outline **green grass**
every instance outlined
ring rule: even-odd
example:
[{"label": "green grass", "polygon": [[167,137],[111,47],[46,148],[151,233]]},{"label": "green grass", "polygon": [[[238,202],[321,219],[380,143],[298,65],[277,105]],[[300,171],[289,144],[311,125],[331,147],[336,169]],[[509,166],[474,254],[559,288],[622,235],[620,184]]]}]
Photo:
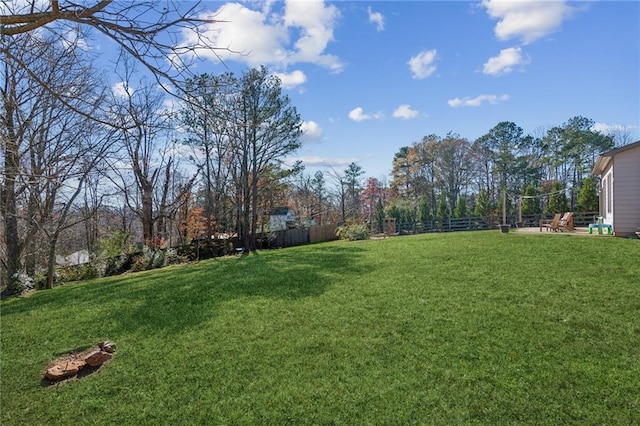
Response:
[{"label": "green grass", "polygon": [[[334,242],[221,259],[61,287],[1,302],[1,365],[0,421],[3,425],[96,424],[527,424],[639,424],[640,418],[640,240],[551,235],[527,235],[491,231],[414,236],[362,242]],[[40,379],[47,364],[62,353],[96,343],[106,338],[118,345],[113,361],[94,374],[52,387],[41,386]]]}]

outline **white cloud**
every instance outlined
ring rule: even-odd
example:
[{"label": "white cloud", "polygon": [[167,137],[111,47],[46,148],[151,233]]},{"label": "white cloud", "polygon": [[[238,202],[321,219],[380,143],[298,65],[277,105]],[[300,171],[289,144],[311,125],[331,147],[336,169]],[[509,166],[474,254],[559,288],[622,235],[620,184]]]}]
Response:
[{"label": "white cloud", "polygon": [[435,72],[436,68],[434,63],[436,58],[437,53],[436,49],[429,50],[423,51],[418,54],[410,59],[408,63],[414,79],[423,79],[430,76]]},{"label": "white cloud", "polygon": [[206,48],[200,41],[197,34],[190,30],[183,31],[183,46],[192,45],[203,46],[196,50],[197,55],[214,61],[225,60],[233,60],[243,62],[250,66],[255,67],[263,64],[284,69],[289,65],[296,63],[310,63],[322,66],[334,72],[340,72],[344,66],[338,57],[325,53],[327,46],[333,39],[333,32],[339,18],[338,9],[332,5],[326,5],[323,1],[307,2],[289,0],[284,3],[284,11],[273,11],[272,6],[282,4],[278,2],[257,3],[262,9],[255,10],[239,3],[226,3],[214,12],[203,14],[200,18],[215,20],[215,22],[203,25],[204,33],[199,36],[217,49]]},{"label": "white cloud", "polygon": [[420,113],[416,110],[411,109],[410,105],[406,104],[403,104],[396,108],[393,113],[393,117],[398,118],[407,119],[411,119],[417,117]]},{"label": "white cloud", "polygon": [[335,72],[340,72],[344,66],[335,55],[328,55],[323,53],[329,42],[333,40],[333,30],[337,23],[340,14],[334,5],[325,5],[324,1],[311,2],[307,1],[286,0],[284,22],[288,29],[292,28],[299,31],[301,35],[295,44],[296,51],[291,54],[289,60],[293,62],[309,62],[323,66]]},{"label": "white cloud", "polygon": [[456,98],[448,100],[447,102],[449,106],[454,108],[459,107],[477,107],[481,106],[484,102],[488,102],[490,104],[495,104],[499,102],[507,101],[509,98],[509,96],[505,94],[499,96],[495,95],[480,95],[474,98]]},{"label": "white cloud", "polygon": [[[175,98],[171,97],[172,98],[165,98],[162,103],[161,112],[169,114],[176,114],[180,112],[185,106],[184,102]],[[176,131],[182,132],[183,130],[181,124],[175,127]]]},{"label": "white cloud", "polygon": [[370,119],[372,117],[363,113],[363,108],[359,107],[356,107],[356,108],[352,110],[348,113],[348,117],[352,120],[358,122]]},{"label": "white cloud", "polygon": [[129,96],[129,95],[133,93],[133,89],[125,82],[118,82],[113,85],[111,89],[114,96],[118,98],[125,98]]},{"label": "white cloud", "polygon": [[73,49],[77,48],[87,52],[92,50],[92,48],[89,44],[83,33],[76,28],[72,28],[70,29],[66,29],[61,33],[60,42],[65,49]]},{"label": "white cloud", "polygon": [[483,74],[496,76],[509,73],[517,66],[523,66],[529,63],[531,61],[522,55],[522,49],[519,47],[513,47],[501,50],[499,55],[491,58],[483,65]]},{"label": "white cloud", "polygon": [[594,124],[591,128],[592,131],[599,132],[606,135],[628,132],[633,132],[637,130],[638,126],[632,125],[628,126],[617,124],[598,123],[600,122]]},{"label": "white cloud", "polygon": [[491,18],[499,20],[494,29],[495,34],[499,40],[509,40],[515,38],[520,39],[524,44],[528,44],[556,31],[560,28],[564,20],[570,17],[574,10],[563,0],[544,1],[538,0],[522,0],[516,1],[494,0],[483,0],[482,4]]},{"label": "white cloud", "polygon": [[51,10],[51,2],[46,0],[11,0],[7,1],[3,1],[0,5],[0,14],[5,15],[22,14],[26,14],[34,12],[45,12]]},{"label": "white cloud", "polygon": [[322,139],[323,133],[322,129],[316,122],[312,121],[304,121],[301,126],[302,133],[302,138],[303,142],[314,142],[318,141]]},{"label": "white cloud", "polygon": [[305,156],[301,157],[295,157],[290,159],[294,163],[299,160],[304,165],[310,167],[343,167],[348,165],[353,162],[357,162],[359,160],[356,158],[335,158],[315,156]]},{"label": "white cloud", "polygon": [[[219,57],[225,60],[238,60],[246,63],[250,66],[257,66],[262,64],[286,61],[287,53],[283,46],[287,42],[288,36],[286,28],[282,25],[274,25],[267,22],[267,16],[260,11],[251,10],[238,3],[227,3],[214,12],[202,17],[218,21],[204,26],[207,44],[228,50],[213,50],[205,48],[199,49],[197,53],[203,57],[215,60]],[[185,44],[194,45],[199,45],[197,35],[189,30],[183,32],[187,37]]]},{"label": "white cloud", "polygon": [[373,119],[379,119],[383,118],[383,114],[381,112],[377,112],[373,114],[365,114],[363,108],[357,107],[348,113],[348,117],[352,120],[358,122]]},{"label": "white cloud", "polygon": [[379,12],[373,12],[370,6],[369,6],[367,10],[368,12],[369,22],[370,22],[376,25],[376,30],[379,32],[383,31],[385,23],[384,22],[384,16]]},{"label": "white cloud", "polygon": [[305,83],[307,79],[305,74],[301,70],[296,70],[290,73],[274,73],[274,75],[280,79],[284,89],[290,89],[296,87]]}]

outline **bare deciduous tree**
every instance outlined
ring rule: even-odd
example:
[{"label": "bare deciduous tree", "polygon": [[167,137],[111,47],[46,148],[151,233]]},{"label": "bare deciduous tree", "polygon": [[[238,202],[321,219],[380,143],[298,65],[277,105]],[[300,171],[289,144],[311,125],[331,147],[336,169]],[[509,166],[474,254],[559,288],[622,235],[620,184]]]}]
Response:
[{"label": "bare deciduous tree", "polygon": [[169,211],[190,188],[195,176],[187,184],[182,185],[179,193],[172,193],[172,177],[176,173],[174,160],[169,153],[171,143],[170,134],[171,119],[167,111],[163,109],[163,94],[156,87],[141,81],[139,87],[134,88],[127,84],[130,74],[125,77],[124,94],[114,94],[111,109],[113,115],[112,120],[123,124],[118,131],[120,137],[121,155],[112,165],[112,169],[118,178],[118,185],[125,197],[127,205],[141,220],[143,231],[143,240],[149,247],[155,247],[156,225],[159,225],[161,233],[165,231],[164,221]]},{"label": "bare deciduous tree", "polygon": [[[114,42],[121,50],[120,60],[134,59],[151,73],[159,85],[167,91],[180,90],[182,77],[188,74],[189,61],[197,58],[196,48],[216,50],[203,35],[202,28],[217,21],[201,13],[200,3],[173,1],[158,2],[149,0],[135,2],[108,0],[95,0],[91,2],[52,0],[48,2],[39,0],[10,1],[0,4],[0,56],[2,63],[1,157],[4,164],[2,179],[0,210],[4,227],[3,278],[11,292],[14,277],[23,267],[23,255],[27,250],[27,268],[33,269],[37,247],[30,236],[46,230],[50,253],[54,251],[59,226],[63,225],[90,167],[108,145],[94,146],[95,136],[105,128],[98,126],[99,131],[87,124],[83,129],[88,134],[78,137],[72,136],[71,124],[84,119],[123,130],[130,121],[113,122],[114,114],[106,114],[97,94],[86,92],[100,86],[97,82],[79,80],[74,71],[87,66],[83,73],[86,77],[95,76],[97,72],[88,69],[90,60],[83,49],[87,37],[99,34]],[[68,162],[63,174],[59,169],[53,177],[46,174],[63,162],[54,162],[50,152],[62,149],[59,161],[69,161],[68,150],[75,150],[73,168]],[[45,230],[41,220],[45,212],[51,219],[54,212],[62,214]],[[61,195],[70,197],[63,210],[54,206]],[[64,114],[66,123],[51,127],[49,123],[60,123],[58,114]],[[59,145],[43,144],[43,140],[55,137]],[[70,81],[65,73],[71,69],[77,81]],[[76,182],[67,190],[60,190],[70,179]],[[31,172],[25,173],[24,163],[31,167]],[[165,199],[162,207],[167,211],[169,201]],[[59,178],[66,183],[57,188]],[[37,196],[53,197],[44,201]],[[68,68],[71,60],[75,68]]]},{"label": "bare deciduous tree", "polygon": [[[102,137],[107,131],[95,121],[85,118],[95,113],[101,102],[101,94],[91,65],[77,59],[74,46],[61,44],[54,38],[25,34],[2,40],[4,45],[9,45],[13,52],[20,52],[19,61],[14,60],[15,56],[5,57],[1,78],[2,83],[1,138],[5,167],[2,176],[2,196],[0,204],[5,232],[7,251],[5,260],[7,291],[12,292],[16,274],[21,271],[23,256],[26,250],[26,271],[33,274],[36,264],[46,263],[48,268],[48,285],[52,285],[57,240],[61,230],[68,225],[68,215],[89,171],[102,157],[109,146]],[[42,236],[47,253],[46,262],[37,254],[36,235]],[[75,110],[84,110],[81,116],[68,107],[69,101],[92,98],[93,109],[84,109],[90,105],[78,100],[73,105]],[[48,95],[49,90],[67,94],[67,103]],[[31,71],[38,72],[38,82],[33,79],[31,74],[21,64],[28,64]]]},{"label": "bare deciduous tree", "polygon": [[454,134],[448,134],[438,145],[438,155],[435,164],[436,175],[441,187],[441,191],[445,193],[449,204],[450,212],[454,212],[458,199],[464,188],[466,188],[469,182],[469,171],[468,164],[470,163],[469,158],[470,145],[467,140]]},{"label": "bare deciduous tree", "polygon": [[119,177],[118,185],[124,194],[128,206],[141,219],[143,230],[143,237],[145,244],[154,245],[154,190],[159,180],[160,174],[167,161],[162,154],[166,151],[159,146],[166,141],[167,117],[161,113],[162,95],[151,86],[142,82],[140,87],[134,88],[125,83],[123,96],[114,95],[113,104],[111,108],[113,115],[112,120],[122,122],[122,127],[119,132],[121,149],[121,156],[112,165],[115,175]]}]

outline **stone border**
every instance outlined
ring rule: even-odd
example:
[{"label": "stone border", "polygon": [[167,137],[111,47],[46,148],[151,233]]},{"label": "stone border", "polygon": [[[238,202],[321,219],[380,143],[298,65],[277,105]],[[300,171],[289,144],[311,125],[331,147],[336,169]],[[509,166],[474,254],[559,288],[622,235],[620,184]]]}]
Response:
[{"label": "stone border", "polygon": [[44,385],[52,385],[76,377],[83,377],[98,370],[103,364],[111,359],[115,350],[115,345],[111,342],[107,341],[103,341],[98,343],[95,347],[79,352],[73,352],[60,357],[48,366],[43,376],[42,381]]}]

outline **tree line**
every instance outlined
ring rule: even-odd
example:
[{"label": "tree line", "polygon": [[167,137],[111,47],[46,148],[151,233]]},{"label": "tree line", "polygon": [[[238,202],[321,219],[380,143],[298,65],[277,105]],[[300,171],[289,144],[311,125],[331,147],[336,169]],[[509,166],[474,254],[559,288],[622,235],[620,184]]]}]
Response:
[{"label": "tree line", "polygon": [[534,135],[525,134],[524,130],[513,122],[500,122],[476,140],[470,141],[454,133],[443,136],[428,135],[408,146],[403,147],[394,155],[390,191],[392,201],[388,213],[403,221],[424,221],[433,218],[442,219],[472,215],[485,216],[501,213],[503,192],[508,196],[507,214],[512,214],[521,201],[523,214],[556,213],[566,211],[598,211],[597,183],[591,173],[597,156],[615,146],[614,136],[593,131],[594,121],[577,115],[560,125]]},{"label": "tree line", "polygon": [[[197,105],[185,91],[192,89],[189,69],[198,49],[227,50],[210,44],[203,34],[216,20],[204,14],[200,3],[142,1],[138,2],[100,1],[83,3],[60,1],[43,2],[33,1],[6,3],[0,12],[0,53],[2,57],[0,123],[0,159],[4,165],[0,176],[1,260],[0,285],[10,294],[22,276],[31,276],[45,270],[47,287],[52,287],[55,277],[56,254],[84,246],[92,255],[119,238],[116,234],[108,241],[103,240],[115,231],[130,235],[139,228],[143,244],[153,248],[167,235],[172,235],[174,219],[187,227],[186,209],[199,174],[185,171],[179,163],[179,121],[165,106],[167,92],[188,106]],[[234,199],[237,207],[242,204],[236,219],[247,242],[255,235],[255,216],[249,211],[256,203],[256,181],[263,180],[257,176],[277,163],[269,152],[276,149],[271,143],[289,143],[293,148],[299,135],[299,118],[286,97],[281,95],[279,84],[263,70],[250,70],[235,85],[238,102],[234,111],[233,156],[224,160],[241,164],[241,169],[234,168],[233,178],[244,185]],[[96,54],[89,49],[86,41],[96,34],[103,35],[120,49],[116,72],[121,80],[117,91],[108,87],[109,76],[101,74],[95,65]],[[133,81],[141,67],[151,79]],[[189,42],[177,42],[183,32],[190,32]],[[291,123],[289,131],[282,130]]]},{"label": "tree line", "polygon": [[[0,77],[2,83],[2,146],[0,153],[4,166],[1,178],[2,192],[3,281],[8,289],[21,273],[33,276],[45,270],[47,287],[54,286],[56,254],[80,247],[95,255],[112,233],[127,234],[153,250],[165,245],[167,239],[174,238],[183,244],[193,237],[233,231],[247,250],[256,251],[258,226],[283,181],[298,169],[299,165],[285,166],[283,160],[300,146],[302,120],[288,97],[282,93],[281,82],[264,67],[246,70],[240,77],[230,73],[215,76],[205,74],[186,78],[179,89],[183,95],[175,109],[165,106],[166,94],[152,81],[136,77],[135,63],[125,58],[118,75],[121,81],[115,91],[101,83],[100,74],[76,47],[61,44],[57,38],[39,34],[23,34],[3,39],[4,47],[13,53],[5,59]],[[187,149],[191,152],[191,167],[178,161]],[[65,237],[82,234],[85,240],[66,244]],[[51,90],[61,94],[64,99],[50,95]],[[105,226],[106,216],[111,225]]]},{"label": "tree line", "polygon": [[317,172],[312,181],[317,182],[326,174],[332,184],[328,189],[312,185],[310,175],[294,183],[294,190],[288,203],[304,214],[314,216],[314,212],[326,209],[333,212],[333,220],[346,223],[365,223],[372,232],[382,231],[384,218],[393,217],[401,224],[421,223],[473,216],[488,218],[502,216],[502,196],[506,195],[506,214],[514,217],[520,208],[523,215],[539,215],[569,211],[598,212],[598,180],[591,174],[597,155],[629,141],[628,134],[606,135],[594,130],[594,120],[576,115],[560,125],[545,130],[537,129],[535,135],[525,134],[524,130],[513,122],[500,122],[473,142],[454,133],[441,136],[432,134],[399,149],[392,160],[390,181],[373,177],[363,178],[367,174],[358,164],[352,163],[342,172]]}]

